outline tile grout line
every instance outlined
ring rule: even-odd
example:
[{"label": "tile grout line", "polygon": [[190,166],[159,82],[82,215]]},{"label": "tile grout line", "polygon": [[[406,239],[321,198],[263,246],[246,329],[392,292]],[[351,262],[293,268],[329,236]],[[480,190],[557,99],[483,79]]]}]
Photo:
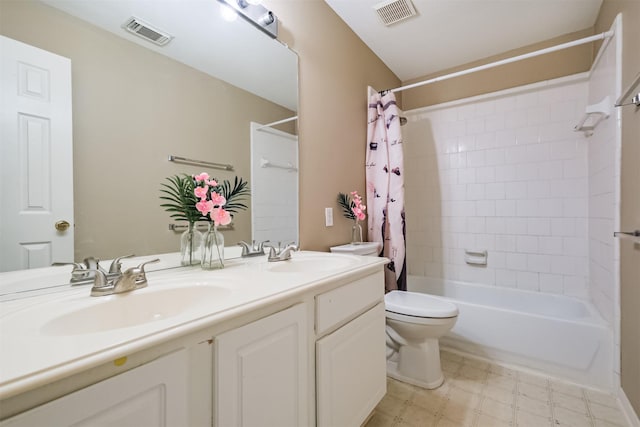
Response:
[{"label": "tile grout line", "polygon": [[585,388],[581,388],[581,394],[586,406],[587,411],[587,415],[589,416],[591,424],[594,427],[596,426],[596,422],[595,418],[596,418],[591,409],[591,405],[585,390],[583,389]]},{"label": "tile grout line", "polygon": [[517,416],[518,410],[517,412],[519,397],[519,382],[518,373],[516,373],[515,378],[515,386],[513,391],[514,393],[514,418],[515,424],[513,425],[517,426],[518,425],[518,421]]},{"label": "tile grout line", "polygon": [[550,407],[551,415],[551,424],[554,425],[556,424],[555,408],[554,393],[553,389],[551,385],[551,383],[547,378],[546,382],[546,386],[548,395],[548,399]]},{"label": "tile grout line", "polygon": [[516,385],[512,391],[513,395],[512,404],[512,413],[511,426],[516,427],[517,425],[517,401],[518,397],[517,386],[517,382],[516,380]]}]

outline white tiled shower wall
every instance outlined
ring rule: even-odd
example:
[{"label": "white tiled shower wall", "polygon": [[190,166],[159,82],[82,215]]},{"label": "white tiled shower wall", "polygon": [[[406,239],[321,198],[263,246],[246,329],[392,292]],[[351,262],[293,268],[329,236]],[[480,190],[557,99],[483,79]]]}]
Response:
[{"label": "white tiled shower wall", "polygon": [[[613,326],[616,349],[615,354],[620,354],[619,326],[620,314],[619,289],[619,248],[617,240],[612,235],[619,227],[620,197],[619,192],[620,172],[620,159],[619,110],[612,107],[610,117],[599,124],[588,139],[589,149],[588,163],[589,183],[588,189],[589,199],[589,290],[591,298],[600,313]],[[609,97],[608,105],[613,105],[618,92],[615,87],[619,86],[617,45],[619,41],[616,35],[605,45],[593,67],[589,78],[588,97],[588,104],[596,104]],[[620,357],[615,357],[613,366],[616,381],[619,385]],[[614,28],[619,24],[617,18]]]},{"label": "white tiled shower wall", "polygon": [[[582,133],[573,132],[573,128],[584,112],[588,91],[587,74],[573,76],[483,96],[407,112],[409,122],[404,128],[407,251],[408,273],[588,298],[589,252],[588,232],[589,200],[588,167],[588,142]],[[488,266],[471,266],[464,262],[465,250],[488,250]]]},{"label": "white tiled shower wall", "polygon": [[[619,205],[616,182],[619,182],[619,153],[617,139],[617,109],[612,108],[610,117],[600,123],[588,139],[589,149],[588,169],[589,175],[589,277],[591,297],[605,319],[612,323],[614,319],[614,306],[617,305],[615,290],[615,261],[619,256],[613,246],[617,243],[613,236],[614,228],[618,221]],[[608,96],[612,106],[615,100],[616,70],[616,52],[614,39],[608,45],[593,68],[589,83],[589,104],[596,104]]]}]

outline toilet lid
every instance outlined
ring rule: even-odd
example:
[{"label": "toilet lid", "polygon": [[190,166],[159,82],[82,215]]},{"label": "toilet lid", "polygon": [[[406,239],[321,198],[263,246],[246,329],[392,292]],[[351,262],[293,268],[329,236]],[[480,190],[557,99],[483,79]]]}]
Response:
[{"label": "toilet lid", "polygon": [[430,318],[446,318],[458,316],[458,308],[453,304],[437,297],[421,293],[401,291],[391,291],[385,295],[385,309],[392,312],[412,316]]}]

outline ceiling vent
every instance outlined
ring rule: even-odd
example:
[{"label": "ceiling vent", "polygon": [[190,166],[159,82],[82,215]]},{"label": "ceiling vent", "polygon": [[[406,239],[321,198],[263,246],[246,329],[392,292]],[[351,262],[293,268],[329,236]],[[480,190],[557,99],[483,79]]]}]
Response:
[{"label": "ceiling vent", "polygon": [[384,25],[389,26],[396,23],[417,15],[415,8],[411,2],[411,0],[391,0],[389,1],[385,1],[374,6],[374,8],[378,14],[379,17]]},{"label": "ceiling vent", "polygon": [[163,46],[170,42],[174,37],[153,27],[138,18],[132,17],[127,20],[123,26],[124,29],[157,45]]}]

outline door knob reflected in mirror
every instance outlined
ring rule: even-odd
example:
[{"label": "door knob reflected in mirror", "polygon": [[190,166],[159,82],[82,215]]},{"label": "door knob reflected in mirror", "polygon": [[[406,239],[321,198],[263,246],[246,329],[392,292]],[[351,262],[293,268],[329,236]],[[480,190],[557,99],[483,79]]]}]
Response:
[{"label": "door knob reflected in mirror", "polygon": [[55,229],[58,231],[63,232],[67,230],[70,226],[70,223],[64,220],[60,220],[62,221],[57,221],[55,224]]}]

